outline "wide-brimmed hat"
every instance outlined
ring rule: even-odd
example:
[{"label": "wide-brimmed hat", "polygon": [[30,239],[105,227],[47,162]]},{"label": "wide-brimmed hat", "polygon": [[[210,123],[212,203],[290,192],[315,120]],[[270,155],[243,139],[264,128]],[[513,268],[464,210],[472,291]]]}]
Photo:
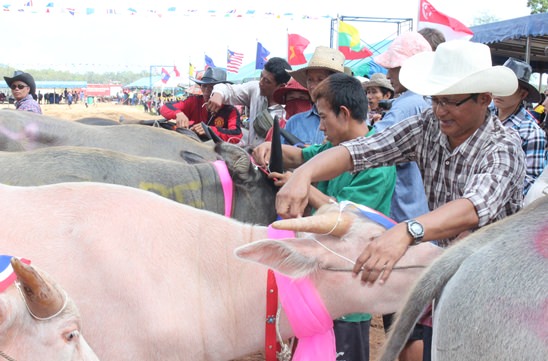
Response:
[{"label": "wide-brimmed hat", "polygon": [[381,73],[374,73],[368,81],[362,83],[362,87],[363,87],[365,91],[367,88],[374,87],[382,87],[390,90],[394,93],[394,89],[391,83],[387,78],[385,74]]},{"label": "wide-brimmed hat", "polygon": [[193,78],[190,79],[200,85],[204,84],[208,84],[229,83],[233,83],[227,80],[227,74],[225,69],[221,68],[214,67],[210,67],[205,70],[201,79]]},{"label": "wide-brimmed hat", "polygon": [[538,103],[540,100],[540,92],[533,85],[529,83],[530,77],[532,73],[532,67],[528,63],[511,57],[502,65],[511,69],[515,74],[518,80],[520,86],[528,90],[528,95],[525,100],[532,103]]},{"label": "wide-brimmed hat", "polygon": [[420,34],[416,32],[408,32],[400,35],[392,41],[387,50],[373,59],[379,65],[387,69],[401,67],[404,61],[418,53],[425,52],[432,52],[432,48],[426,39]]},{"label": "wide-brimmed hat", "polygon": [[288,71],[289,74],[300,84],[305,87],[307,86],[306,81],[306,71],[313,69],[323,69],[331,71],[335,73],[340,73],[344,72],[345,55],[337,49],[324,46],[317,46],[306,67],[293,71]]},{"label": "wide-brimmed hat", "polygon": [[307,94],[309,94],[308,89],[303,86],[299,83],[293,78],[291,78],[288,83],[284,87],[280,87],[275,90],[273,94],[273,98],[276,103],[280,104],[284,104],[286,103],[285,98],[285,96],[288,92],[293,91],[303,92]]},{"label": "wide-brimmed hat", "polygon": [[4,76],[4,78],[9,88],[10,87],[11,88],[12,83],[16,81],[20,81],[26,84],[30,87],[30,94],[35,94],[36,92],[36,85],[34,79],[31,74],[24,72],[20,70],[16,70],[12,78]]},{"label": "wide-brimmed hat", "polygon": [[463,40],[452,40],[440,44],[435,52],[425,52],[419,53],[406,60],[402,66],[399,75],[399,79],[402,85],[413,92],[423,95],[447,95],[491,92],[494,96],[505,96],[513,94],[516,90],[518,85],[517,77],[511,69],[503,66],[492,66],[490,47],[486,45]]}]

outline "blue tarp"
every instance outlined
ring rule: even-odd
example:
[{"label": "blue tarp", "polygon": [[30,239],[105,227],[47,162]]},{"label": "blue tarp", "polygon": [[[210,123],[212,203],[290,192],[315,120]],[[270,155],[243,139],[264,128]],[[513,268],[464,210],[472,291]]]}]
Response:
[{"label": "blue tarp", "polygon": [[487,44],[491,49],[494,65],[502,65],[509,57],[512,57],[527,61],[531,64],[535,72],[548,72],[548,13],[542,13],[486,24],[470,27],[474,34],[471,41]]},{"label": "blue tarp", "polygon": [[[36,81],[36,88],[39,89],[79,89],[87,87],[87,81]],[[0,82],[0,88],[7,88],[7,84],[4,82]]]}]

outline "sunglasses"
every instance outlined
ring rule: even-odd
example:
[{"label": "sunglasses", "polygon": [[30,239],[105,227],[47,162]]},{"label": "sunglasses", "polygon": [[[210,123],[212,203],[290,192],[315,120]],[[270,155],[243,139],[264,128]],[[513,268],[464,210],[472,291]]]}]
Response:
[{"label": "sunglasses", "polygon": [[29,86],[21,84],[13,84],[11,87],[12,90],[18,89],[21,90]]}]

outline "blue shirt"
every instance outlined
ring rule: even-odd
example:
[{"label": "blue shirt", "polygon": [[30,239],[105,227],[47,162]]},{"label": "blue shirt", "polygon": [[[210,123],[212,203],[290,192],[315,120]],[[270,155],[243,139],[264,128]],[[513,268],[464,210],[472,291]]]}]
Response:
[{"label": "blue shirt", "polygon": [[[524,187],[524,196],[531,186],[542,172],[546,164],[547,157],[546,146],[546,135],[543,129],[538,126],[534,117],[522,105],[520,109],[506,119],[502,121],[503,125],[508,128],[511,128],[517,131],[522,141],[522,148],[525,153],[525,157],[527,165]],[[498,116],[498,109],[496,113]]]},{"label": "blue shirt", "polygon": [[[415,162],[396,164],[397,179],[391,206],[390,217],[398,222],[414,218],[429,212],[424,186],[419,168]],[[390,110],[384,114],[382,120],[374,124],[374,129],[379,132],[409,117],[420,114],[422,110],[430,107],[423,97],[410,91],[406,91],[395,99]]]},{"label": "blue shirt", "polygon": [[[315,104],[311,109],[311,110],[293,115],[288,119],[284,129],[299,138],[305,145],[318,144],[323,144],[325,136],[323,131],[319,130],[320,120]],[[288,144],[282,136],[282,144]]]}]

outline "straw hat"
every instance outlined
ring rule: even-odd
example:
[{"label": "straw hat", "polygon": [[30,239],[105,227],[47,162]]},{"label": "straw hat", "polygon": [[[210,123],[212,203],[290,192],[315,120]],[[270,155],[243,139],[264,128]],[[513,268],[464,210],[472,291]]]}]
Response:
[{"label": "straw hat", "polygon": [[303,92],[307,94],[309,93],[307,88],[304,87],[295,80],[296,79],[291,78],[288,83],[284,87],[280,87],[274,91],[273,96],[274,101],[279,104],[284,104],[286,103],[285,98],[285,96],[288,92],[293,91]]},{"label": "straw hat", "polygon": [[297,70],[288,72],[294,79],[304,87],[306,87],[306,71],[312,69],[323,69],[331,71],[334,73],[340,73],[344,72],[344,66],[345,58],[343,53],[336,49],[323,46],[317,46],[307,66]]},{"label": "straw hat", "polygon": [[406,60],[400,69],[399,80],[406,88],[421,95],[444,95],[478,93],[490,92],[497,96],[505,96],[513,94],[516,90],[518,85],[517,77],[511,69],[503,66],[492,66],[490,49],[487,45],[461,40],[452,40],[440,44],[435,52],[425,52],[419,53]]},{"label": "straw hat", "polygon": [[30,90],[30,94],[35,94],[36,92],[36,85],[34,79],[31,74],[18,70],[16,72],[15,70],[13,77],[8,77],[4,76],[4,78],[9,88],[10,86],[10,89],[12,84],[16,81],[20,81],[24,83],[29,86]]},{"label": "straw hat", "polygon": [[201,79],[193,78],[190,79],[200,85],[205,84],[232,83],[232,82],[227,81],[227,74],[225,69],[213,67],[210,67],[205,70]]},{"label": "straw hat", "polygon": [[432,52],[432,48],[426,39],[420,34],[416,32],[408,32],[400,35],[395,39],[394,39],[385,52],[375,57],[374,60],[377,64],[387,69],[401,67],[404,61],[414,55],[425,51]]},{"label": "straw hat", "polygon": [[382,87],[390,90],[394,93],[394,89],[391,83],[387,78],[385,74],[381,73],[376,73],[371,76],[370,80],[362,83],[362,87],[363,87],[365,91],[367,88],[374,87]]},{"label": "straw hat", "polygon": [[516,75],[518,79],[519,85],[527,90],[528,94],[525,100],[532,103],[537,103],[540,99],[540,92],[533,85],[529,83],[530,77],[532,73],[532,67],[528,63],[511,57],[502,65],[511,69]]}]

